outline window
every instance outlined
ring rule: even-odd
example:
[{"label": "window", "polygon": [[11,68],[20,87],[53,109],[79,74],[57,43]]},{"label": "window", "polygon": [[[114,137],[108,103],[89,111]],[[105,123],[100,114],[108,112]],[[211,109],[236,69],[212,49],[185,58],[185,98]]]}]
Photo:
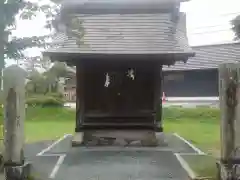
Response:
[{"label": "window", "polygon": [[164,81],[183,81],[184,79],[184,74],[182,73],[172,73],[170,74],[164,75]]}]

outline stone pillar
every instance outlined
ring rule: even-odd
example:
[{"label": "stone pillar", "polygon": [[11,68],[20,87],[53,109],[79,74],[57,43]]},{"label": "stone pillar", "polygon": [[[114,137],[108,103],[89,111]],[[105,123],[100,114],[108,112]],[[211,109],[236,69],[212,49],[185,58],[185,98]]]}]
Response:
[{"label": "stone pillar", "polygon": [[238,112],[239,108],[240,94],[239,88],[240,76],[240,64],[221,64],[219,67],[219,95],[221,115],[220,129],[221,137],[220,135],[221,151],[221,159],[218,164],[219,172],[219,178],[223,180],[233,179],[237,179],[237,175],[234,169],[235,164],[239,165],[239,145],[240,145],[238,136],[239,132],[240,113]]},{"label": "stone pillar", "polygon": [[25,86],[26,72],[22,69],[16,65],[11,66],[6,68],[3,73],[3,92],[4,114],[4,147],[5,145],[4,155],[5,173],[7,180],[21,180],[26,178],[25,170],[27,166],[24,161],[24,153],[23,149],[24,141],[24,130],[25,108]]}]

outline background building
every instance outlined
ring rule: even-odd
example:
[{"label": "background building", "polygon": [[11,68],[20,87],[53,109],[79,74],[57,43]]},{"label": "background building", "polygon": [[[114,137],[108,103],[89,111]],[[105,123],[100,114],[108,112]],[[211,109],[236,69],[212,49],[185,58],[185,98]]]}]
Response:
[{"label": "background building", "polygon": [[173,66],[168,67],[164,67],[164,76],[163,89],[167,97],[214,97],[218,96],[218,65],[222,63],[231,62],[240,62],[240,43],[231,43],[227,44],[222,44],[199,46],[191,47],[196,53],[195,57],[189,59],[186,64],[178,62]]},{"label": "background building", "polygon": [[[218,97],[218,65],[225,62],[240,62],[240,43],[229,43],[227,44],[217,44],[213,45],[195,46],[191,48],[196,52],[196,56],[188,60],[186,64],[178,62],[173,66],[165,66],[163,74],[164,76],[163,85],[163,89],[167,97]],[[75,74],[69,74],[67,81],[66,79],[65,94],[66,98],[70,100],[75,101],[75,87],[76,85]]]}]

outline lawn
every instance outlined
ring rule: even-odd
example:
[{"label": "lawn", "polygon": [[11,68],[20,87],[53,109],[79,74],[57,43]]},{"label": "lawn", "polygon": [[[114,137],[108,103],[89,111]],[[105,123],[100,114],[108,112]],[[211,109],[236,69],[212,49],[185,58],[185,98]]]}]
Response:
[{"label": "lawn", "polygon": [[[164,132],[175,132],[191,142],[198,147],[204,151],[212,154],[217,155],[219,147],[219,122],[214,115],[210,115],[213,112],[207,113],[208,110],[202,110],[200,109],[193,113],[192,110],[186,110],[186,113],[182,110],[178,112],[174,109],[175,114],[172,112],[166,112],[164,116]],[[56,139],[66,134],[71,134],[74,132],[75,124],[75,110],[68,109],[64,108],[42,108],[37,107],[33,108],[27,108],[25,124],[25,138],[27,143],[32,142],[44,140]],[[196,115],[193,114],[196,113]]]},{"label": "lawn", "polygon": [[65,134],[71,134],[74,132],[75,124],[75,111],[70,109],[60,108],[28,108],[26,115],[25,130],[25,136],[26,142],[32,142],[44,140],[48,140],[57,139]]},{"label": "lawn", "polygon": [[199,148],[205,152],[212,154],[217,155],[219,154],[220,142],[220,127],[218,122],[210,119],[209,120],[205,120],[197,119],[198,120],[190,119],[179,119],[176,121],[165,119],[164,124],[165,131],[170,132],[175,132],[177,133],[186,139]]},{"label": "lawn", "polygon": [[[75,111],[70,109],[56,108],[28,108],[25,125],[25,133],[26,141],[29,142],[52,139],[56,139],[60,137],[64,134],[73,133],[75,126]],[[187,116],[176,119],[170,118],[167,114],[164,118],[164,130],[167,132],[175,132],[182,136],[191,142],[204,151],[210,153],[217,154],[219,147],[219,123],[214,119],[204,119],[204,117],[199,117],[195,119],[191,119]]]},{"label": "lawn", "polygon": [[[220,137],[219,130],[220,130],[219,123],[219,110],[214,110],[206,108],[204,109],[182,109],[165,109],[163,117],[164,131],[170,133],[177,133],[183,137],[191,142],[203,151],[216,157],[219,155],[219,141]],[[26,143],[28,143],[45,140],[53,140],[57,139],[65,134],[70,134],[74,133],[75,123],[75,110],[64,108],[42,108],[38,107],[32,108],[27,108],[26,114],[25,127],[25,135]],[[191,166],[198,176],[214,176],[216,171],[214,158],[195,156],[187,156],[183,157],[189,164]],[[0,110],[0,120],[4,118]],[[203,164],[209,164],[207,166]]]}]

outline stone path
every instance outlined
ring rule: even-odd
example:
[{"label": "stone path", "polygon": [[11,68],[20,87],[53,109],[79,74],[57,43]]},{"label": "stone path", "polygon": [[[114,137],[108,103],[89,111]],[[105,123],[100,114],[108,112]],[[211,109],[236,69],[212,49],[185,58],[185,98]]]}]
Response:
[{"label": "stone path", "polygon": [[3,173],[0,173],[0,180],[5,180],[5,177]]},{"label": "stone path", "polygon": [[[67,179],[74,180],[88,180],[86,179],[99,180],[103,179],[105,180],[116,179],[116,176],[119,180],[142,179],[147,179],[151,180],[160,179],[162,180],[167,179],[173,179],[184,180],[188,178],[186,171],[182,167],[176,155],[179,153],[196,153],[196,151],[186,143],[175,135],[170,134],[165,136],[169,145],[165,147],[118,147],[120,146],[112,147],[103,146],[101,147],[76,147],[72,148],[71,145],[72,136],[67,136],[63,139],[52,146],[50,142],[41,142],[27,145],[25,151],[28,160],[32,162],[34,175],[45,180],[49,178],[59,180],[63,180]],[[41,156],[36,156],[37,154],[41,154]]]},{"label": "stone path", "polygon": [[135,180],[139,179],[146,180],[172,179],[185,180],[188,176],[174,155],[171,151],[155,151],[141,150],[140,149],[135,151],[127,150],[112,150],[107,150],[103,151],[99,150],[94,150],[82,151],[78,149],[74,149],[68,153],[55,178],[58,179],[72,179],[76,180],[78,179],[85,180],[89,179],[96,180],[111,180],[115,179],[124,180]]}]

